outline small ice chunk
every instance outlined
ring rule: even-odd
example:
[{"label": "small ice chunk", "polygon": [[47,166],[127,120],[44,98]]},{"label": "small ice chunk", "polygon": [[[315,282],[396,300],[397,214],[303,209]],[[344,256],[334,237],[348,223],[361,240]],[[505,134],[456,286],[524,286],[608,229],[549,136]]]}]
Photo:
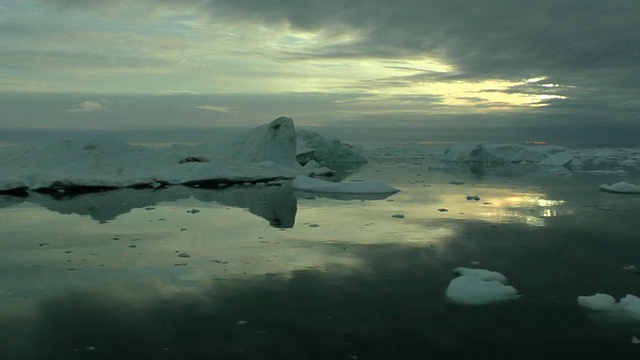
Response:
[{"label": "small ice chunk", "polygon": [[459,276],[451,281],[446,291],[446,296],[454,302],[467,305],[481,305],[494,302],[514,299],[518,297],[517,291],[514,287],[507,285],[508,279],[500,273],[484,269],[474,269],[463,267],[459,267],[454,270]]},{"label": "small ice chunk", "polygon": [[602,311],[610,313],[613,315],[618,316],[622,315],[633,320],[640,320],[640,298],[634,295],[628,294],[622,298],[617,303],[611,295],[599,293],[591,296],[579,296],[578,301],[579,305],[596,311]]},{"label": "small ice chunk", "polygon": [[294,179],[291,185],[293,189],[308,191],[324,193],[360,194],[389,194],[398,192],[399,190],[382,183],[369,181],[355,182],[339,182],[339,183],[316,179],[300,175]]},{"label": "small ice chunk", "polygon": [[463,275],[452,280],[449,285],[446,291],[446,296],[453,301],[460,304],[469,305],[481,305],[490,303],[518,298],[517,291],[514,287],[507,285],[495,280],[488,281],[484,280],[479,277],[470,275]]},{"label": "small ice chunk", "polygon": [[631,339],[631,343],[634,344],[640,344],[640,339],[636,338],[638,337],[633,336]]},{"label": "small ice chunk", "polygon": [[577,299],[579,305],[583,307],[588,308],[595,311],[613,311],[617,310],[617,305],[615,299],[611,295],[600,293],[589,296],[579,296]]},{"label": "small ice chunk", "polygon": [[241,326],[246,324],[249,322],[245,320],[239,320],[236,324],[237,326]]}]

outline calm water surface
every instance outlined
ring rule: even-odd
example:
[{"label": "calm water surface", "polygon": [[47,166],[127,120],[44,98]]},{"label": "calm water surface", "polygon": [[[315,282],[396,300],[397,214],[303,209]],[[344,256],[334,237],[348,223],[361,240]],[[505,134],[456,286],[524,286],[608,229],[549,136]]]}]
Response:
[{"label": "calm water surface", "polygon": [[[379,180],[403,190],[386,198],[330,198],[295,192],[286,186],[250,186],[211,190],[179,187],[157,190],[125,190],[57,197],[35,193],[26,198],[0,196],[0,359],[516,359],[640,359],[640,345],[632,344],[632,337],[640,337],[640,321],[612,318],[579,308],[576,296],[604,292],[619,298],[627,294],[640,295],[640,275],[623,267],[640,264],[640,196],[599,193],[596,185],[624,180],[632,182],[639,174],[615,175],[575,174],[562,176],[537,169],[474,169],[437,167],[424,157],[374,158],[368,166],[348,174],[350,180]],[[448,301],[444,294],[457,266],[478,267],[503,272],[521,295],[520,299],[481,306],[463,306]],[[466,195],[479,195],[480,201],[467,200]]]}]

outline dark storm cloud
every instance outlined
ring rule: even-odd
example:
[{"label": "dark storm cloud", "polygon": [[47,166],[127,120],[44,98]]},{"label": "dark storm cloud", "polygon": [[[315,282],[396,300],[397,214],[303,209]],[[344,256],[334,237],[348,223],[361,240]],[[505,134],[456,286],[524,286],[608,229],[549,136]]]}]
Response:
[{"label": "dark storm cloud", "polygon": [[[636,86],[640,75],[637,64],[640,53],[640,24],[637,20],[640,15],[640,2],[624,0],[598,1],[572,0],[548,0],[525,2],[506,0],[451,1],[387,0],[330,0],[309,2],[293,0],[262,1],[258,0],[156,0],[156,4],[173,7],[198,5],[218,21],[260,23],[267,26],[286,23],[294,30],[358,34],[357,40],[339,45],[320,46],[310,53],[289,55],[307,57],[346,57],[350,58],[373,57],[400,58],[427,56],[436,57],[448,64],[454,65],[457,77],[467,79],[485,79],[489,78],[516,79],[538,76],[555,76],[568,80],[585,75],[598,77],[597,82],[621,82]],[[58,4],[65,7],[103,7],[101,1],[54,0]]]},{"label": "dark storm cloud", "polygon": [[582,0],[519,2],[504,0],[487,0],[475,1],[357,0],[353,1],[331,0],[321,2],[236,0],[212,0],[204,2],[212,15],[270,23],[287,22],[294,29],[306,31],[341,29],[351,29],[365,35],[355,43],[319,49],[322,54],[336,56],[373,56],[400,57],[415,55],[432,55],[452,64],[467,77],[516,77],[555,74],[566,70],[635,68],[640,54],[640,47],[633,45],[640,43],[640,26],[636,19],[640,14],[640,3],[626,0],[600,1],[586,1]]},{"label": "dark storm cloud", "polygon": [[[284,62],[329,59],[394,59],[405,60],[436,59],[452,68],[442,72],[418,72],[405,77],[380,78],[359,84],[365,88],[378,86],[407,87],[438,82],[501,80],[520,81],[536,77],[547,77],[541,84],[527,84],[500,91],[510,93],[555,95],[572,101],[545,100],[550,109],[561,104],[566,110],[574,105],[577,112],[587,103],[608,102],[594,108],[619,109],[622,117],[637,112],[640,93],[640,68],[637,61],[640,57],[640,2],[624,0],[599,1],[591,0],[552,0],[530,1],[493,0],[428,0],[336,0],[314,1],[280,0],[148,0],[155,7],[197,9],[217,23],[259,25],[281,30],[283,25],[288,25],[292,31],[320,33],[322,40],[302,53],[284,50],[270,55]],[[88,8],[106,12],[101,1],[52,0],[63,8]],[[128,6],[129,0],[111,1],[109,6]],[[560,87],[540,87],[542,83],[556,84]]]}]

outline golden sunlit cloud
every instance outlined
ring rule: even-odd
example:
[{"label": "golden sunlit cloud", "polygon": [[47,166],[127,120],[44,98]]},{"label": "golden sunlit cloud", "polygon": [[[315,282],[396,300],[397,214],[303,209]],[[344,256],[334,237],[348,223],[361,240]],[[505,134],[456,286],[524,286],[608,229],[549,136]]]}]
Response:
[{"label": "golden sunlit cloud", "polygon": [[196,109],[209,111],[218,112],[228,113],[233,112],[232,109],[233,108],[221,106],[204,105],[202,106],[197,106],[195,107]]},{"label": "golden sunlit cloud", "polygon": [[77,108],[67,109],[66,112],[73,113],[89,112],[98,111],[103,111],[107,108],[98,101],[83,101]]}]

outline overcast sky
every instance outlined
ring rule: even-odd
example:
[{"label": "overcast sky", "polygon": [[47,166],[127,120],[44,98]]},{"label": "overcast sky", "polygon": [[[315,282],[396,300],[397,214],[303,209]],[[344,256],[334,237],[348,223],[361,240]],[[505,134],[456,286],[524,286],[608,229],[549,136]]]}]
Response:
[{"label": "overcast sky", "polygon": [[172,121],[197,125],[243,121],[261,123],[286,113],[307,124],[368,119],[407,122],[447,117],[538,115],[573,120],[638,122],[640,103],[640,1],[625,0],[321,0],[0,0],[0,95],[4,109],[0,126],[78,126],[73,121],[128,123],[166,124]]}]

